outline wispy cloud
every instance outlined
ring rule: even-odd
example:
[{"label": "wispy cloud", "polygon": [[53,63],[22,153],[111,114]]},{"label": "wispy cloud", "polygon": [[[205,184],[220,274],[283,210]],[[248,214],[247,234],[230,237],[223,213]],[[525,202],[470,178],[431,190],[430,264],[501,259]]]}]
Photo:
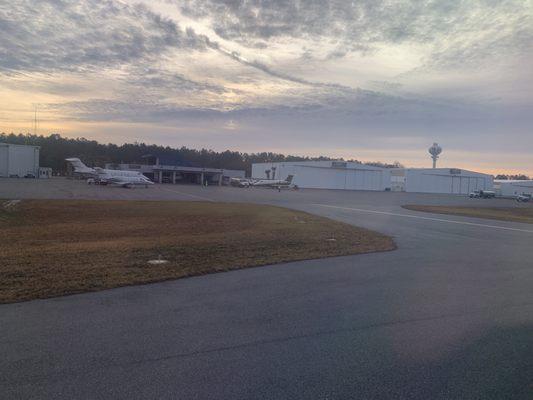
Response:
[{"label": "wispy cloud", "polygon": [[312,0],[297,0],[288,2],[284,0],[255,0],[243,2],[219,0],[167,0],[178,5],[182,12],[193,17],[206,19],[220,37],[253,46],[258,42],[265,44],[289,38],[302,38],[317,41],[334,39],[337,47],[341,43],[344,49],[335,53],[338,57],[351,51],[367,51],[371,49],[378,49],[384,45],[406,43],[434,46],[436,52],[444,52],[446,44],[459,43],[465,48],[471,48],[471,55],[485,56],[474,49],[487,47],[499,38],[506,37],[507,41],[499,50],[505,53],[519,50],[529,38],[532,31],[533,12],[531,3],[520,0],[509,1],[475,1],[461,2],[450,0],[439,0],[416,2],[407,0],[393,1],[364,0],[355,2]]},{"label": "wispy cloud", "polygon": [[45,71],[52,72],[64,70],[75,71],[98,68],[114,68],[124,64],[152,57],[160,57],[167,51],[174,48],[205,49],[204,43],[195,36],[185,32],[175,23],[139,4],[129,5],[110,0],[87,0],[79,2],[56,0],[45,0],[37,2],[26,0],[18,0],[0,5],[0,71],[9,72]]}]

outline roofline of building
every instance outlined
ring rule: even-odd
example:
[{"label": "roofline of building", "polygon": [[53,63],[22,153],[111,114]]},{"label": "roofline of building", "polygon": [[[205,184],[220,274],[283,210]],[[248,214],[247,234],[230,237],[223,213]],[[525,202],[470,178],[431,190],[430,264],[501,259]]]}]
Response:
[{"label": "roofline of building", "polygon": [[[365,164],[360,162],[351,161],[333,160],[307,160],[305,161],[280,161],[268,162],[252,163],[252,166],[259,165],[270,166],[278,164],[282,164],[293,165],[302,167],[330,169],[347,170],[361,169],[368,170],[380,171],[385,170],[390,170],[391,168],[380,167],[378,166]],[[333,166],[332,163],[345,163],[347,167],[337,166]],[[329,166],[315,164],[317,163],[329,163]]]},{"label": "roofline of building", "polygon": [[207,172],[222,173],[223,169],[208,168],[196,167],[174,166],[166,165],[151,165],[153,166],[148,166],[151,167],[155,171],[160,171],[164,170],[165,171],[169,170],[173,171],[198,172]]},{"label": "roofline of building", "polygon": [[39,148],[39,150],[41,146],[32,145],[14,144],[10,143],[0,142],[0,146],[13,146],[24,147],[28,147]]},{"label": "roofline of building", "polygon": [[511,180],[499,179],[495,179],[494,182],[497,183],[533,183],[533,179],[525,180]]},{"label": "roofline of building", "polygon": [[422,171],[420,170],[429,171],[437,171],[435,172],[441,171],[458,170],[482,175],[493,176],[493,175],[481,172],[469,170],[461,168],[447,167],[440,167],[436,168],[426,167],[428,168],[420,167],[415,167],[411,168],[407,167],[408,168],[391,168],[391,170],[409,170]]}]

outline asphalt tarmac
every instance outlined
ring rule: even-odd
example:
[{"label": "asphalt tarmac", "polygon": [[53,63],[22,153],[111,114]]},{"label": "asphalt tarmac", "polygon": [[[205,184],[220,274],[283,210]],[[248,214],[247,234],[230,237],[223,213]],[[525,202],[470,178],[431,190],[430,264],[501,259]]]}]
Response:
[{"label": "asphalt tarmac", "polygon": [[397,251],[290,263],[79,295],[0,306],[0,399],[437,399],[533,399],[533,225],[415,212],[400,208],[404,204],[423,204],[531,207],[506,200],[481,200],[449,195],[308,190],[288,191],[169,185],[156,185],[148,189],[127,189],[89,186],[82,182],[59,179],[33,181],[0,179],[0,198],[64,198],[226,201],[256,202],[291,207],[393,235],[398,247]]}]

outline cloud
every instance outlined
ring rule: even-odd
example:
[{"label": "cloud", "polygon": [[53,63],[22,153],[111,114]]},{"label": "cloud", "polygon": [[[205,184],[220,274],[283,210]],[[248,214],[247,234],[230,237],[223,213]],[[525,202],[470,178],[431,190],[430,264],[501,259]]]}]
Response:
[{"label": "cloud", "polygon": [[469,38],[458,39],[451,43],[435,49],[430,59],[426,60],[423,68],[440,69],[438,70],[453,69],[458,70],[462,69],[492,66],[496,63],[505,64],[512,60],[517,60],[530,57],[533,52],[533,9],[532,14],[528,16],[521,16],[512,20],[512,29],[508,29],[507,24],[496,23],[494,29],[473,35]]},{"label": "cloud", "polygon": [[248,67],[253,68],[275,78],[302,85],[330,87],[345,91],[349,88],[334,84],[314,82],[285,73],[256,60],[248,61],[238,53],[227,50],[217,42],[204,35],[199,35],[191,28],[182,29],[175,21],[163,17],[141,4],[127,5],[111,0],[104,1],[88,0],[76,3],[59,0],[51,0],[35,3],[28,0],[23,0],[0,9],[0,33],[4,39],[0,45],[0,71],[7,75],[14,73],[96,72],[100,69],[126,68],[128,76],[121,79],[136,88],[143,87],[145,91],[162,94],[160,90],[196,93],[206,91],[220,94],[226,91],[222,86],[194,81],[182,75],[161,68],[160,60],[172,50],[181,49],[190,51],[211,49]]},{"label": "cloud", "polygon": [[250,61],[243,57],[238,52],[231,52],[224,49],[217,45],[215,48],[225,55],[229,57],[243,65],[259,70],[272,77],[304,85],[320,87],[330,87],[342,90],[352,90],[351,88],[336,84],[316,82],[301,78],[285,73],[278,71],[267,65],[259,61],[255,60]]},{"label": "cloud", "polygon": [[428,47],[431,53],[426,61],[433,60],[433,54],[442,59],[478,61],[504,54],[516,54],[529,45],[533,28],[533,8],[530,3],[519,0],[496,1],[482,0],[463,2],[452,0],[415,1],[407,0],[400,1],[376,0],[345,1],[329,0],[253,0],[245,1],[223,0],[167,0],[177,5],[185,15],[206,20],[217,34],[222,38],[253,47],[259,43],[267,45],[292,39],[301,39],[313,42],[320,47],[328,43],[335,43],[337,48],[331,51],[327,57],[332,58],[342,57],[351,52],[365,54],[391,45],[408,44]]},{"label": "cloud", "polygon": [[27,0],[17,0],[0,5],[0,72],[6,73],[44,71],[76,71],[99,68],[114,67],[152,57],[159,57],[170,49],[181,48],[201,50],[205,48],[204,42],[190,31],[182,31],[176,23],[157,14],[142,5],[126,5],[112,0],[87,0],[80,2],[57,0],[43,0],[38,2]]},{"label": "cloud", "polygon": [[[213,103],[208,107],[185,101],[176,101],[160,96],[147,96],[144,91],[137,95],[128,92],[121,98],[112,100],[95,98],[84,101],[72,101],[60,103],[50,103],[44,106],[45,110],[58,112],[71,119],[85,121],[163,122],[163,123],[197,119],[249,120],[276,120],[285,121],[292,119],[293,121],[336,124],[342,120],[345,124],[371,123],[377,125],[403,124],[470,120],[474,118],[487,118],[487,110],[476,105],[454,102],[439,101],[432,99],[408,98],[360,89],[340,93],[336,88],[325,87],[320,91],[310,87],[307,92],[297,92],[272,104],[261,105],[244,102],[228,109],[223,102]],[[198,90],[211,90],[200,85]]]},{"label": "cloud", "polygon": [[[188,78],[182,74],[161,68],[155,68],[151,66],[131,66],[128,70],[127,75],[122,80],[128,85],[130,85],[133,91],[140,89],[147,91],[152,91],[159,94],[167,93],[180,94],[204,94],[207,92],[215,94],[222,94],[229,91],[224,86],[216,84],[194,80]],[[237,92],[235,89],[231,92]]]},{"label": "cloud", "polygon": [[67,115],[66,119],[82,121],[111,121],[134,122],[160,122],[175,121],[184,117],[192,118],[200,116],[205,118],[219,115],[221,113],[215,110],[192,107],[189,108],[146,99],[112,100],[106,99],[91,99],[86,101],[76,101],[46,104],[43,108],[47,111],[55,111]]}]

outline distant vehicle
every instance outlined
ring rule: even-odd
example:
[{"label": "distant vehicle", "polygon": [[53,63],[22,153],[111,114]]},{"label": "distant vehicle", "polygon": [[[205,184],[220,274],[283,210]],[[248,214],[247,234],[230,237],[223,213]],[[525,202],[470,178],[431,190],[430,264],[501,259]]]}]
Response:
[{"label": "distant vehicle", "polygon": [[495,192],[491,191],[483,190],[478,190],[480,191],[476,191],[470,192],[469,197],[472,198],[494,198],[495,196]]},{"label": "distant vehicle", "polygon": [[28,174],[24,175],[24,178],[30,179],[34,179],[37,177],[32,173],[26,173]]},{"label": "distant vehicle", "polygon": [[479,192],[480,198],[494,198],[495,196],[496,195],[494,191],[480,190]]},{"label": "distant vehicle", "polygon": [[104,169],[98,167],[92,168],[88,167],[84,164],[83,164],[79,158],[68,158],[65,160],[73,166],[75,172],[85,175],[91,176],[87,182],[89,184],[96,184],[105,185],[109,184],[129,188],[136,186],[142,186],[147,187],[154,183],[138,171],[127,171]]},{"label": "distant vehicle", "polygon": [[243,178],[231,178],[230,180],[230,184],[231,186],[247,188],[251,186],[250,181],[250,180]]},{"label": "distant vehicle", "polygon": [[20,178],[20,176],[16,174],[10,174],[9,177],[12,178]]},{"label": "distant vehicle", "polygon": [[517,202],[528,202],[532,200],[532,196],[531,194],[527,194],[523,193],[523,194],[517,196],[516,199]]},{"label": "distant vehicle", "polygon": [[286,179],[285,180],[265,179],[252,180],[251,182],[251,186],[256,187],[268,187],[278,189],[285,188],[294,187],[294,185],[292,185],[293,175],[288,175]]}]

